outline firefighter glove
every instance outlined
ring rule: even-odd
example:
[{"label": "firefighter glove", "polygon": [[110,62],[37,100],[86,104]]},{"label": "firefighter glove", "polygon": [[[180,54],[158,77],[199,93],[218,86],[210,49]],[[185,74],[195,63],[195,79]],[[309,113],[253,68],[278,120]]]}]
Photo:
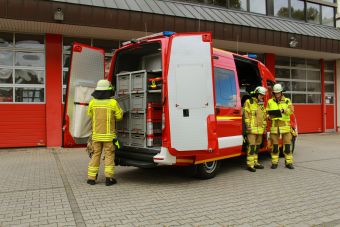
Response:
[{"label": "firefighter glove", "polygon": [[116,138],[114,140],[113,138],[113,143],[117,151],[118,150],[121,148],[119,140]]}]

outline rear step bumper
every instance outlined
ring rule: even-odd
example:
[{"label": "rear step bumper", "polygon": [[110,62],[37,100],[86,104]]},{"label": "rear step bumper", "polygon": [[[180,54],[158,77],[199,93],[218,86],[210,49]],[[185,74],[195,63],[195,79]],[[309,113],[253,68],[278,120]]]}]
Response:
[{"label": "rear step bumper", "polygon": [[116,165],[127,166],[133,166],[145,168],[149,168],[157,166],[157,165],[158,164],[153,161],[153,157],[158,154],[161,150],[146,149],[142,148],[126,147],[122,147],[122,148],[116,151],[115,152],[115,161]]}]

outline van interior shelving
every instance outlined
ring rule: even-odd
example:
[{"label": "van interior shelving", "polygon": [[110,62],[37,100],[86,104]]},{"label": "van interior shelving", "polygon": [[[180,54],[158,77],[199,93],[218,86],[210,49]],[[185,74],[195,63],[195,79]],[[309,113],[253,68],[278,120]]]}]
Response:
[{"label": "van interior shelving", "polygon": [[114,73],[113,83],[115,83],[117,100],[124,111],[123,121],[117,122],[117,133],[122,145],[131,149],[142,149],[146,151],[156,150],[159,151],[161,147],[162,127],[162,107],[161,103],[162,97],[162,58],[160,48],[160,43],[151,43],[147,44],[141,44],[132,48],[128,48],[118,53],[116,67]]}]

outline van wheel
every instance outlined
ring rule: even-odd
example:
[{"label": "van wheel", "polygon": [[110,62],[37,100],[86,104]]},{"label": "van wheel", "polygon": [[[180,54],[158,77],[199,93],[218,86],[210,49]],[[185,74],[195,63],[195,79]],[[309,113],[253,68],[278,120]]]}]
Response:
[{"label": "van wheel", "polygon": [[205,179],[210,179],[215,177],[220,167],[221,163],[221,162],[217,160],[215,161],[207,162],[197,165],[197,171],[196,175],[198,178]]}]

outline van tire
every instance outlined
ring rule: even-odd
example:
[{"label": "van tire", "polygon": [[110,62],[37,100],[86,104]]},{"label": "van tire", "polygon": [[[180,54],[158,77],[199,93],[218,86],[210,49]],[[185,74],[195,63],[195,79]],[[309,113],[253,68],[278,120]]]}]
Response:
[{"label": "van tire", "polygon": [[207,162],[200,164],[197,165],[197,169],[196,176],[197,177],[201,179],[210,179],[215,177],[220,167],[221,163],[222,162],[218,160],[214,160],[216,161]]}]

